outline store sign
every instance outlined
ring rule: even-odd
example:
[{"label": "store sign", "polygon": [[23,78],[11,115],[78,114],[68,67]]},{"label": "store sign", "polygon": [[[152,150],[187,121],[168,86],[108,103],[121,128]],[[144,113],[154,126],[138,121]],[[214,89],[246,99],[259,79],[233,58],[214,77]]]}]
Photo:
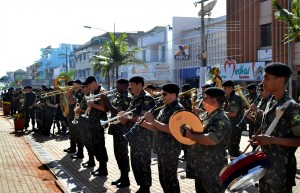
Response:
[{"label": "store sign", "polygon": [[265,49],[264,50],[260,50],[256,51],[258,52],[258,61],[272,61],[272,49]]},{"label": "store sign", "polygon": [[189,46],[185,45],[179,45],[178,48],[176,55],[174,57],[175,60],[189,60]]},{"label": "store sign", "polygon": [[[263,79],[263,75],[265,64],[264,62],[244,63],[236,63],[232,62],[229,64],[230,63],[226,63],[223,65],[218,65],[220,70],[219,76],[220,75],[223,81],[229,80],[236,81],[243,81],[241,80],[250,81],[260,81]],[[215,67],[213,66],[209,66],[207,67],[206,68],[206,74],[208,74],[211,68]]]}]

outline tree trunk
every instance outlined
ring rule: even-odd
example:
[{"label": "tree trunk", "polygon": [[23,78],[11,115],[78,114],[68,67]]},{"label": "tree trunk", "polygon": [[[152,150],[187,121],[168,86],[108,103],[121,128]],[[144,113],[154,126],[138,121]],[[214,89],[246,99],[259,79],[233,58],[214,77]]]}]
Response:
[{"label": "tree trunk", "polygon": [[107,82],[108,86],[108,91],[110,91],[110,69],[107,74],[107,81],[108,83]]}]

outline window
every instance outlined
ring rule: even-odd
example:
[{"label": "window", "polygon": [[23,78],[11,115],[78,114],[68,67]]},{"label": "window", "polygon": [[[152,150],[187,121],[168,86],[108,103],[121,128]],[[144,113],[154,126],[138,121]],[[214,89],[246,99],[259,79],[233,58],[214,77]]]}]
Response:
[{"label": "window", "polygon": [[262,25],[261,28],[261,47],[272,46],[272,28],[271,24],[264,24],[266,25]]}]

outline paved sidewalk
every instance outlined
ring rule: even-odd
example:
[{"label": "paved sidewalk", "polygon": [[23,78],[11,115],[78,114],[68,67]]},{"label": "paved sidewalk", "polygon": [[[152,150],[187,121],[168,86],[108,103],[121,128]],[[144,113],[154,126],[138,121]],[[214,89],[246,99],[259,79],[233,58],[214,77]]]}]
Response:
[{"label": "paved sidewalk", "polygon": [[[24,187],[33,187],[40,188],[38,192],[53,192],[47,188],[46,183],[50,177],[40,179],[38,175],[31,174],[33,171],[42,166],[42,163],[33,164],[29,160],[33,159],[31,155],[37,154],[41,162],[46,163],[59,182],[58,184],[64,189],[64,192],[81,192],[92,193],[107,192],[109,193],[114,192],[123,193],[136,192],[139,188],[136,184],[132,172],[130,172],[130,176],[131,187],[119,189],[111,185],[111,182],[119,177],[119,171],[114,156],[112,144],[112,136],[106,134],[106,146],[109,158],[108,169],[109,173],[107,177],[94,177],[89,174],[94,169],[98,168],[98,164],[93,168],[83,168],[80,163],[87,161],[88,156],[85,149],[85,159],[71,159],[70,155],[62,151],[69,146],[69,141],[67,136],[56,136],[46,137],[41,135],[30,130],[25,133],[15,135],[13,129],[12,120],[9,122],[7,118],[2,116],[0,120],[1,132],[0,151],[5,153],[1,153],[1,157],[0,164],[4,158],[6,163],[3,167],[5,170],[0,171],[1,187],[0,192],[7,192],[9,187],[18,185],[20,191],[13,191],[9,190],[9,192],[27,192]],[[185,162],[179,162],[178,175],[182,193],[195,193],[193,180],[185,178]],[[163,192],[159,183],[156,157],[153,154],[152,161],[152,178],[153,184],[151,188],[151,193],[159,193]],[[300,172],[298,169],[296,178],[298,186],[294,188],[294,192],[300,192]],[[240,193],[258,193],[256,186],[250,186],[249,188]],[[247,136],[242,136],[241,149],[243,150],[247,144]],[[17,176],[14,175],[16,171],[9,170],[9,166],[18,171],[26,170],[27,173],[23,173]],[[300,152],[298,149],[297,154],[297,159],[300,160]],[[41,186],[36,182],[43,179]],[[9,152],[14,152],[12,156],[8,156]],[[18,179],[18,183],[14,182],[15,177]],[[299,162],[297,167],[300,168]]]},{"label": "paved sidewalk", "polygon": [[4,116],[1,113],[0,120],[0,164],[0,193],[14,193],[18,192],[31,193],[45,193],[62,192],[62,190],[57,187],[57,183],[59,183],[50,171],[48,170],[46,165],[42,164],[41,160],[39,160],[37,156],[32,150],[25,139],[22,134],[14,132],[14,127],[12,123],[11,124],[12,119]]}]

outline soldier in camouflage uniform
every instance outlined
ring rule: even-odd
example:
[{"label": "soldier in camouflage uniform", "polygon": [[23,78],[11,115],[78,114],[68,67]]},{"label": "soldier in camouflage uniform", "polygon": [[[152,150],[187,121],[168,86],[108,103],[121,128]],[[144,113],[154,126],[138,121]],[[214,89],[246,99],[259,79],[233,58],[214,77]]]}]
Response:
[{"label": "soldier in camouflage uniform", "polygon": [[[71,158],[76,159],[80,159],[84,158],[83,150],[83,146],[81,129],[79,124],[75,124],[71,123],[74,121],[75,111],[74,114],[73,119],[69,124],[69,125],[72,124],[72,127],[74,135],[74,140],[76,144],[77,148],[77,152],[73,155],[71,155]],[[81,86],[79,87],[74,88],[74,95],[73,95],[76,101],[73,112],[75,109],[76,103],[80,104],[83,99],[84,95],[80,87],[81,87],[82,81],[78,79],[74,81],[73,82],[73,86]]]},{"label": "soldier in camouflage uniform", "polygon": [[[89,139],[92,139],[92,129],[87,126],[88,122],[88,119],[82,116],[83,115],[86,113],[87,107],[87,102],[85,97],[82,98],[84,99],[81,100],[79,108],[76,108],[76,106],[74,110],[76,115],[77,113],[78,117],[78,127],[80,132],[81,138],[83,144],[86,148],[88,153],[89,159],[87,162],[82,163],[82,166],[86,168],[89,167],[94,167],[95,165],[94,155],[93,148],[93,144],[91,140]],[[82,92],[84,96],[87,96],[90,94],[89,89],[84,81],[82,84]]]},{"label": "soldier in camouflage uniform", "polygon": [[140,125],[150,130],[155,132],[154,139],[154,148],[157,153],[159,177],[160,183],[165,193],[180,193],[180,189],[179,182],[177,176],[178,163],[177,159],[180,154],[181,150],[181,143],[174,138],[170,133],[169,122],[170,117],[172,116],[174,112],[185,108],[178,101],[179,88],[178,85],[171,83],[162,86],[162,98],[165,104],[160,110],[158,115],[155,120],[152,112],[147,112],[145,115],[145,121]]},{"label": "soldier in camouflage uniform", "polygon": [[[67,115],[67,122],[69,133],[70,147],[66,149],[62,150],[65,152],[70,153],[75,153],[76,151],[76,131],[75,131],[76,129],[74,124],[72,124],[73,119],[74,121],[74,116],[75,114],[74,109],[76,104],[76,100],[74,96],[74,91],[71,89],[69,89],[65,94],[66,97],[68,102],[69,110],[68,114]],[[73,86],[74,81],[72,80],[73,81],[68,81],[67,86]]]},{"label": "soldier in camouflage uniform", "polygon": [[[130,170],[128,150],[128,142],[123,135],[125,132],[125,126],[119,123],[116,124],[112,123],[109,125],[108,134],[113,135],[113,144],[115,157],[121,174],[120,178],[110,184],[115,185],[119,188],[130,186],[130,182],[129,179],[128,174]],[[107,104],[109,109],[111,113],[111,117],[115,117],[118,113],[118,112],[125,111],[128,109],[131,99],[131,95],[128,92],[129,81],[125,79],[118,79],[116,88],[118,92],[114,96],[111,104],[107,96],[108,95],[102,95],[101,100]]]},{"label": "soldier in camouflage uniform", "polygon": [[[250,107],[250,111],[253,112],[254,112],[255,117],[252,116],[250,112],[247,116],[247,119],[254,123],[254,128],[253,133],[249,134],[251,139],[253,135],[257,134],[256,133],[259,129],[261,125],[262,121],[263,113],[265,109],[267,104],[271,97],[271,93],[263,89],[263,86],[261,82],[259,85],[260,97],[260,99],[256,106],[256,104],[251,104]],[[252,145],[254,151],[257,147],[256,145]]]},{"label": "soldier in camouflage uniform", "polygon": [[32,87],[30,86],[28,86],[23,89],[25,89],[24,104],[24,110],[26,117],[26,119],[24,128],[26,131],[29,126],[30,119],[31,119],[32,129],[33,130],[35,130],[35,111],[36,97],[36,93],[32,92]]},{"label": "soldier in camouflage uniform", "polygon": [[287,101],[291,99],[286,90],[285,86],[292,73],[290,68],[287,65],[279,63],[272,63],[265,66],[263,84],[265,90],[272,93],[272,97],[268,103],[264,112],[264,116],[262,124],[262,134],[252,137],[252,144],[262,146],[262,151],[266,154],[269,164],[268,172],[259,182],[259,193],[292,193],[292,187],[295,186],[295,178],[297,167],[295,155],[295,151],[300,144],[300,105],[293,100],[286,109],[270,136],[263,135],[266,131],[276,116],[276,108],[283,105]]},{"label": "soldier in camouflage uniform", "polygon": [[238,95],[235,94],[234,85],[233,81],[229,80],[225,81],[222,85],[225,92],[225,96],[226,100],[224,108],[224,110],[226,114],[230,120],[232,129],[228,146],[228,151],[231,157],[238,157],[240,154],[240,148],[239,144],[241,139],[242,129],[236,126],[240,123],[240,122],[244,114],[243,102],[242,98]]},{"label": "soldier in camouflage uniform", "polygon": [[[93,151],[96,158],[100,165],[98,169],[90,173],[93,175],[96,176],[106,176],[108,175],[107,166],[108,158],[107,151],[105,145],[105,140],[104,131],[105,131],[104,127],[100,125],[100,120],[107,120],[107,116],[106,112],[108,111],[107,107],[108,106],[102,102],[104,101],[88,101],[86,106],[90,109],[88,117],[89,116],[87,124],[88,129],[92,130],[91,140],[93,144]],[[92,94],[96,95],[101,93],[101,85],[98,84],[95,77],[93,76],[89,76],[86,80],[85,82],[89,89],[91,93]]]},{"label": "soldier in camouflage uniform", "polygon": [[202,121],[203,127],[203,133],[201,134],[191,133],[190,129],[185,127],[181,131],[182,135],[195,141],[197,143],[190,146],[187,156],[187,160],[186,173],[187,177],[195,179],[195,188],[197,193],[205,192],[206,193],[220,193],[225,192],[225,189],[220,182],[219,178],[219,174],[223,167],[227,165],[226,152],[226,146],[230,139],[231,125],[230,121],[222,109],[222,107],[224,100],[224,91],[219,88],[212,87],[205,90],[204,104],[204,108],[206,111],[206,115]]},{"label": "soldier in camouflage uniform", "polygon": [[[134,176],[137,183],[140,187],[137,193],[146,193],[150,192],[150,186],[152,185],[151,168],[151,157],[152,139],[153,135],[152,132],[140,126],[137,126],[130,135],[128,133],[127,137],[129,141],[130,148],[130,152],[131,164]],[[144,78],[136,76],[129,79],[131,91],[134,96],[127,111],[131,110],[136,109],[133,113],[133,118],[131,118],[124,116],[120,118],[120,124],[127,124],[128,128],[134,126],[138,119],[155,106],[155,102],[153,98],[143,90],[144,82]]]},{"label": "soldier in camouflage uniform", "polygon": [[[59,106],[56,104],[55,105],[54,98],[56,96],[49,96],[44,98],[45,102],[45,106],[44,117],[45,118],[44,129],[42,132],[44,136],[50,136],[51,127],[54,119],[54,113],[55,109]],[[49,89],[50,92],[54,90]]]},{"label": "soldier in camouflage uniform", "polygon": [[[260,100],[260,96],[258,95],[256,91],[257,87],[256,84],[253,83],[248,85],[247,86],[248,93],[245,96],[246,100],[248,101],[249,105],[257,105]],[[246,104],[244,109],[247,109],[248,111],[249,112],[245,111],[246,114],[247,112],[246,119],[242,120],[247,124],[248,124],[249,133],[249,137],[250,139],[255,132],[255,125],[253,121],[250,120],[252,119],[247,119],[247,114],[248,116],[248,117],[252,115],[253,117],[254,115],[255,114],[250,111],[249,110],[250,106],[247,107]],[[253,151],[255,148],[256,147],[253,147]]]}]

